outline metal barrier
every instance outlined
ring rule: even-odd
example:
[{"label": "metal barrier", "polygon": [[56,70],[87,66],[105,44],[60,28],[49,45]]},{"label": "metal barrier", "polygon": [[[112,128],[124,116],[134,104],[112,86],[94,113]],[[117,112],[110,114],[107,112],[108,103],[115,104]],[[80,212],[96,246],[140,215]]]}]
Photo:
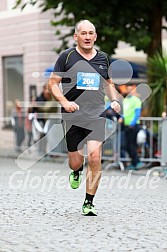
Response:
[{"label": "metal barrier", "polygon": [[[49,120],[49,124],[47,138],[48,145],[49,155],[54,156],[58,156],[67,157],[67,148],[65,138],[65,134],[64,129],[62,124],[62,120],[57,118],[50,118]],[[60,138],[61,135],[61,140]]]},{"label": "metal barrier", "polygon": [[[114,123],[117,125],[114,133],[108,138],[105,141],[102,148],[102,167],[106,169],[112,167],[120,167],[122,171],[123,169],[124,171],[124,166],[121,160],[120,161],[121,143],[121,129],[120,124],[118,124],[116,119],[114,119]],[[108,118],[106,122],[106,127],[112,131],[112,124],[113,126],[112,120],[108,120]]]},{"label": "metal barrier", "polygon": [[[24,123],[23,126],[23,133],[20,129],[16,123],[15,125],[15,118],[17,122],[17,117],[14,118],[12,117],[1,118],[0,123],[1,123],[0,130],[1,137],[0,146],[0,156],[16,156],[29,149],[29,156],[34,154],[36,152],[41,157],[46,155],[59,156],[63,156],[67,157],[67,153],[66,144],[63,136],[59,144],[56,140],[60,138],[60,134],[62,131],[62,127],[61,120],[58,114],[55,115],[48,115],[45,124],[42,125],[38,119],[32,117],[30,121],[31,126],[31,130],[27,131],[26,121],[26,117],[23,118]],[[31,136],[28,134],[31,133]],[[40,120],[40,114],[39,117]],[[64,136],[64,132],[63,135]]]},{"label": "metal barrier", "polygon": [[[145,142],[138,145],[138,153],[141,161],[145,163],[145,167],[151,168],[152,167],[166,167],[167,163],[167,119],[163,119],[160,117],[140,117],[141,126],[145,131],[147,136]],[[130,158],[128,156],[125,158],[121,157],[121,127],[118,123],[115,132],[107,139],[103,145],[102,152],[102,167],[104,168],[117,167],[124,171],[124,162],[129,162]],[[67,151],[66,144],[64,136],[63,128],[61,124],[61,119],[59,119],[57,113],[56,116],[49,116],[47,123],[47,128],[45,138],[47,142],[48,150],[48,154],[52,156],[58,156],[67,157]],[[11,153],[15,146],[15,140],[14,131],[7,129],[1,129],[1,150],[4,148],[5,155],[7,150]],[[106,123],[108,130],[113,130],[110,120]],[[23,146],[23,147],[27,148],[27,146]]]},{"label": "metal barrier", "polygon": [[[38,115],[38,118],[34,118],[32,121],[32,127],[34,132],[33,134],[38,136],[38,139],[35,145],[39,150],[41,149],[43,153],[43,154],[54,157],[61,156],[67,157],[67,149],[64,134],[64,129],[62,123],[61,114],[57,113],[55,114],[48,114],[47,116],[47,120],[42,124],[44,125],[40,125],[40,115]],[[44,148],[42,146],[43,144]]]},{"label": "metal barrier", "polygon": [[167,132],[166,134],[167,130],[167,118],[166,118],[162,120],[161,129],[161,148],[160,157],[159,155],[160,161],[161,161],[160,166],[155,166],[155,167],[151,169],[151,175],[156,176],[162,177],[163,178],[167,178]]},{"label": "metal barrier", "polygon": [[[161,167],[162,166],[166,165],[167,161],[167,133],[166,135],[167,129],[167,119],[163,120],[159,117],[142,117],[140,118],[141,126],[142,127],[146,134],[146,138],[145,142],[139,145],[138,146],[138,153],[141,161],[145,163],[145,167],[152,167],[157,165],[158,163]],[[115,166],[121,168],[121,170],[124,170],[124,162],[129,162],[131,158],[127,157],[125,158],[121,157],[121,125],[117,123],[117,129],[113,135],[106,141],[103,147],[104,151],[103,150],[102,160],[104,160],[103,165],[104,168],[107,168]]]},{"label": "metal barrier", "polygon": [[11,119],[10,117],[1,117],[0,120],[0,126],[1,124],[0,130],[0,134],[1,138],[0,143],[0,155],[5,156],[9,155],[8,154],[8,153],[12,153],[14,149],[15,141],[15,136],[13,131],[11,127],[8,126]]}]

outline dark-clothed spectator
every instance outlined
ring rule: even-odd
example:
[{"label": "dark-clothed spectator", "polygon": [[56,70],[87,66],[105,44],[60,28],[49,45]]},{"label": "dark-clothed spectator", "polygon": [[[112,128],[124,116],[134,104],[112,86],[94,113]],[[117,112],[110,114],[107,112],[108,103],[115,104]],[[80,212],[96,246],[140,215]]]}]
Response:
[{"label": "dark-clothed spectator", "polygon": [[12,113],[11,117],[13,129],[15,134],[15,147],[16,151],[20,152],[21,150],[21,146],[25,138],[25,132],[24,128],[25,116],[19,100],[17,98],[15,101],[15,108]]},{"label": "dark-clothed spectator", "polygon": [[[145,165],[141,162],[139,160],[137,149],[137,135],[139,131],[140,127],[140,123],[141,107],[142,104],[140,98],[136,96],[133,92],[134,86],[132,85],[128,85],[127,88],[127,96],[124,98],[123,103],[123,128],[122,135],[123,133],[124,149],[125,151],[125,147],[131,159],[131,163],[127,168],[127,169],[131,169],[133,170],[141,168]],[[119,122],[121,122],[121,119],[119,119]]]}]

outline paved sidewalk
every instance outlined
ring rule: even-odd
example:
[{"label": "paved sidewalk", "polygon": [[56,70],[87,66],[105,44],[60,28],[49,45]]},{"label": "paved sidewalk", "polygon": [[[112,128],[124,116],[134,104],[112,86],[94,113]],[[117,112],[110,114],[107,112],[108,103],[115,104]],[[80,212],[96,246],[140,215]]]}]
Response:
[{"label": "paved sidewalk", "polygon": [[1,193],[0,208],[0,252],[69,252],[73,251],[78,252],[102,252],[119,251],[156,252],[167,251],[167,225],[166,220],[167,198],[167,181],[162,179],[154,183],[155,189],[149,189],[151,178],[132,174],[129,178],[127,173],[112,169],[104,172],[100,186],[94,202],[98,212],[98,217],[85,217],[81,215],[81,208],[85,193],[84,176],[81,186],[78,190],[73,190],[69,188],[68,180],[69,170],[66,163],[59,164],[51,162],[39,162],[34,164],[29,170],[25,171],[18,168],[14,159],[1,158],[0,175],[0,189]]}]

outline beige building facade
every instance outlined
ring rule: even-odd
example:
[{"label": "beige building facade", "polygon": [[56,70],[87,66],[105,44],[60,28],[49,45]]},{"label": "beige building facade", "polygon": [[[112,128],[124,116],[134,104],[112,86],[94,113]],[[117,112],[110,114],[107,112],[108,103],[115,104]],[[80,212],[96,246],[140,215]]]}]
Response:
[{"label": "beige building facade", "polygon": [[53,48],[59,47],[59,43],[60,43],[55,35],[56,29],[49,23],[53,17],[51,12],[44,12],[43,14],[39,8],[31,7],[27,7],[23,12],[20,9],[14,10],[12,8],[15,1],[11,0],[1,0],[0,3],[0,115],[1,121],[0,119],[1,128],[10,117],[11,111],[14,107],[14,103],[15,99],[19,99],[22,101],[29,101],[31,96],[36,93],[39,94],[42,89],[43,84],[48,80],[43,77],[44,70],[53,65],[57,57],[57,55]]}]

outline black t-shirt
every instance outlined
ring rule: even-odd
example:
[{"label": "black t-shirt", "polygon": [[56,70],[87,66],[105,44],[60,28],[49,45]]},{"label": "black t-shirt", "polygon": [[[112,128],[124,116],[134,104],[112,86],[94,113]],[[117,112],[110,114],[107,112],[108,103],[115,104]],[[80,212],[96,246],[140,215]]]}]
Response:
[{"label": "black t-shirt", "polygon": [[104,109],[105,102],[104,101],[104,80],[109,79],[108,73],[108,69],[110,64],[110,60],[107,54],[98,50],[96,54],[91,60],[87,60],[78,53],[75,48],[71,48],[64,51],[60,56],[55,64],[54,68],[54,72],[58,75],[62,77],[62,87],[64,96],[70,101],[75,101],[79,106],[80,110],[73,113],[66,113],[64,109],[62,109],[63,115],[63,119],[71,119],[75,118],[79,120],[86,119],[97,119],[101,113]]}]

